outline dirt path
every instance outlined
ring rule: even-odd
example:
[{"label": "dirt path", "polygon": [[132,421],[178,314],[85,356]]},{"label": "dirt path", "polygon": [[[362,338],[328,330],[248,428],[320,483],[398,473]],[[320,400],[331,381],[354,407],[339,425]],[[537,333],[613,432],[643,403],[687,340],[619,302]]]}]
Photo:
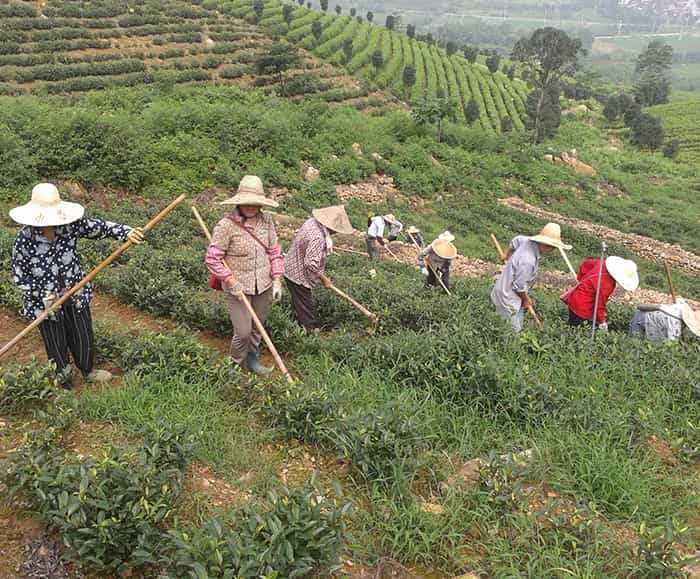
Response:
[{"label": "dirt path", "polygon": [[685,250],[679,246],[664,242],[640,235],[631,233],[626,233],[601,225],[594,224],[583,220],[567,217],[555,212],[545,210],[527,203],[517,197],[498,199],[499,204],[540,218],[558,222],[571,226],[581,231],[619,243],[640,256],[658,262],[667,261],[676,268],[687,272],[696,273],[700,272],[700,256]]}]

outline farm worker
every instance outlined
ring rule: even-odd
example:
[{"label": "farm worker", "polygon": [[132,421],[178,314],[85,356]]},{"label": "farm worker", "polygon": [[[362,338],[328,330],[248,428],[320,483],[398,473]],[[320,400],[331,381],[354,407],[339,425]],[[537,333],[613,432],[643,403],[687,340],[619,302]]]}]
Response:
[{"label": "farm worker", "polygon": [[261,179],[252,175],[245,175],[240,181],[236,195],[222,202],[222,205],[233,206],[234,212],[220,220],[213,230],[212,237],[206,256],[206,264],[210,272],[224,284],[226,304],[233,327],[233,334],[230,350],[231,359],[240,366],[245,366],[255,374],[268,375],[273,369],[261,365],[258,351],[261,340],[261,335],[238,294],[244,293],[260,321],[264,323],[268,315],[272,302],[281,299],[281,278],[284,271],[283,258],[272,217],[268,212],[261,211],[263,207],[276,208],[278,202],[266,197]]},{"label": "farm worker", "polygon": [[395,218],[393,214],[389,214],[383,217],[390,225],[389,229],[389,233],[387,239],[389,242],[396,241],[399,235],[403,229],[403,224]]},{"label": "farm worker", "polygon": [[[142,229],[114,223],[98,218],[84,216],[84,206],[61,200],[57,187],[50,183],[40,183],[32,189],[31,201],[8,212],[13,221],[25,226],[18,232],[13,246],[12,263],[14,281],[22,291],[23,311],[26,319],[33,320],[42,314],[64,293],[83,279],[86,275],[77,252],[78,238],[97,239],[112,238],[123,242],[129,240],[136,244],[143,242]],[[93,295],[92,285],[88,283],[68,299],[62,306],[39,325],[48,359],[54,362],[64,388],[72,389],[72,376],[69,355],[88,382],[107,382],[113,377],[108,371],[94,369],[95,347],[90,305]]]},{"label": "farm worker", "polygon": [[410,241],[415,244],[423,250],[425,243],[421,230],[414,226],[409,226],[406,231],[406,233]]},{"label": "farm worker", "polygon": [[[572,326],[579,326],[593,319],[593,311],[600,267],[600,259],[590,259],[584,261],[580,267],[577,277],[578,282],[576,286],[560,296],[569,308],[568,324]],[[598,327],[603,330],[607,329],[606,316],[606,306],[609,299],[618,284],[626,291],[635,291],[639,285],[639,277],[636,262],[616,256],[608,256],[605,261],[602,268],[597,316]]]},{"label": "farm worker", "polygon": [[384,230],[387,223],[392,227],[402,226],[395,217],[394,215],[389,213],[385,215],[376,215],[368,218],[367,244],[368,258],[373,259],[379,256],[380,252],[380,246],[384,246],[387,242],[384,238]]},{"label": "farm worker", "polygon": [[418,263],[421,268],[422,272],[426,276],[426,287],[438,285],[438,280],[435,274],[439,275],[443,285],[449,290],[449,275],[451,263],[457,254],[457,250],[453,243],[455,238],[449,231],[445,231],[436,239],[419,253],[418,259]]},{"label": "farm worker", "polygon": [[505,256],[507,262],[491,293],[491,300],[499,314],[505,319],[509,321],[516,332],[521,332],[524,316],[524,312],[532,303],[529,293],[537,278],[540,259],[549,254],[556,248],[568,250],[572,247],[562,242],[560,226],[555,223],[548,223],[539,234],[531,237],[523,236],[516,236],[511,242]]},{"label": "farm worker", "polygon": [[300,325],[310,331],[317,327],[311,290],[321,283],[329,289],[332,285],[331,280],[324,275],[326,261],[333,251],[333,241],[332,237],[335,233],[348,234],[352,233],[353,229],[343,205],[312,210],[312,218],[308,219],[296,233],[291,246],[286,255],[284,264],[285,278],[296,319]]},{"label": "farm worker", "polygon": [[643,338],[650,340],[660,340],[664,339],[677,340],[681,337],[684,323],[693,336],[700,337],[700,312],[694,312],[684,299],[678,296],[675,304],[639,304],[629,327],[629,336]]}]

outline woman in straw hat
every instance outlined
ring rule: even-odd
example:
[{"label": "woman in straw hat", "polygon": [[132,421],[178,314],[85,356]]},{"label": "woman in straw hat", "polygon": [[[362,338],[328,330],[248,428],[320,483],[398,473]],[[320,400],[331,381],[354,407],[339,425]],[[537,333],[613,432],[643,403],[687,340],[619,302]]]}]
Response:
[{"label": "woman in straw hat", "polygon": [[442,282],[443,291],[449,290],[449,276],[451,264],[457,254],[457,250],[453,243],[455,238],[449,231],[445,231],[436,239],[419,253],[418,258],[418,264],[426,278],[426,287],[433,286],[437,286],[439,283],[436,275],[439,275]]},{"label": "woman in straw hat", "polygon": [[234,332],[230,350],[231,357],[238,365],[244,365],[255,374],[266,375],[273,370],[260,364],[258,350],[262,337],[239,296],[240,292],[245,294],[260,321],[264,323],[268,315],[271,304],[281,298],[281,278],[284,270],[283,259],[272,217],[269,213],[261,211],[263,207],[275,208],[279,204],[265,196],[262,181],[258,176],[247,175],[242,178],[235,196],[223,201],[222,205],[233,206],[233,213],[223,218],[214,228],[211,243],[207,251],[206,264],[210,272],[223,283],[227,290],[226,302]]},{"label": "woman in straw hat", "polygon": [[533,305],[529,293],[536,280],[541,258],[549,254],[556,248],[569,250],[571,246],[562,243],[560,226],[555,223],[548,223],[539,234],[531,237],[517,236],[512,240],[505,256],[507,262],[491,293],[491,300],[499,314],[505,319],[509,321],[516,332],[521,332],[524,316],[524,310]]},{"label": "woman in straw hat", "polygon": [[675,304],[639,304],[629,327],[629,336],[643,338],[654,341],[666,339],[671,340],[678,340],[683,332],[683,326],[686,326],[691,335],[700,338],[700,312],[694,312],[683,298],[678,297]]},{"label": "woman in straw hat", "polygon": [[[584,261],[580,267],[577,277],[578,282],[576,286],[560,296],[569,308],[568,324],[572,326],[579,326],[593,319],[593,315],[600,263],[600,259],[590,259]],[[635,291],[639,285],[639,277],[636,262],[616,256],[608,256],[604,262],[600,279],[600,287],[597,316],[597,322],[602,330],[607,329],[606,318],[606,306],[609,299],[618,284],[626,291]]]},{"label": "woman in straw hat", "polygon": [[309,332],[317,327],[312,296],[312,289],[323,283],[325,287],[331,287],[332,283],[324,274],[327,259],[333,249],[332,235],[336,233],[350,234],[353,230],[343,205],[312,210],[312,218],[308,219],[296,233],[291,246],[285,258],[285,279],[290,295],[296,319]]},{"label": "woman in straw hat", "polygon": [[[22,292],[24,315],[32,321],[49,309],[60,295],[78,283],[86,275],[77,252],[78,238],[98,239],[111,238],[121,241],[129,240],[136,244],[143,242],[142,230],[92,217],[84,217],[84,207],[78,204],[62,201],[56,186],[50,183],[40,183],[33,188],[31,200],[26,204],[11,210],[9,214],[14,221],[24,226],[18,233],[14,242],[12,262],[14,280]],[[55,363],[64,388],[72,388],[70,353],[76,365],[89,382],[105,382],[111,380],[111,374],[104,370],[94,370],[95,348],[90,306],[93,294],[92,286],[88,283],[67,300],[60,308],[39,325],[48,358]]]}]

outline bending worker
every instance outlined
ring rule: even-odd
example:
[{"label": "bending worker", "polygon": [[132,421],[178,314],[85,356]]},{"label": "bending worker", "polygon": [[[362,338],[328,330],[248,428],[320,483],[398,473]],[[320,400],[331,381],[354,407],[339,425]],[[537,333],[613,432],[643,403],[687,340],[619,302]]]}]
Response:
[{"label": "bending worker", "polygon": [[[22,292],[23,312],[27,319],[34,320],[47,311],[60,296],[83,279],[86,275],[77,252],[78,238],[96,239],[111,238],[124,242],[128,239],[136,245],[144,241],[142,229],[118,224],[94,217],[84,217],[84,207],[79,204],[62,201],[56,186],[50,183],[42,183],[33,187],[31,201],[10,211],[10,218],[24,226],[17,234],[13,247],[12,264],[14,280]],[[39,325],[48,359],[54,362],[63,388],[73,388],[69,354],[88,382],[108,382],[112,376],[108,371],[93,369],[95,356],[94,336],[90,305],[93,295],[92,285],[88,283],[73,295]]]},{"label": "bending worker", "polygon": [[[396,234],[397,236],[403,227],[393,214],[387,214],[385,215],[377,215],[368,218],[367,244],[368,258],[373,259],[379,256],[381,250],[379,246],[383,246],[387,243],[384,237],[384,230],[387,223],[391,226],[389,235],[391,236],[391,229],[399,228]],[[388,239],[391,241],[391,237]]]},{"label": "bending worker", "polygon": [[291,246],[285,258],[285,280],[288,287],[295,316],[299,324],[310,331],[317,327],[312,296],[312,290],[321,283],[330,288],[333,282],[324,275],[327,258],[333,253],[333,242],[332,235],[336,233],[351,234],[353,229],[343,205],[312,210],[312,218],[308,219],[296,233]]},{"label": "bending worker", "polygon": [[520,332],[522,328],[525,309],[533,306],[529,293],[535,283],[538,273],[540,260],[544,256],[548,255],[556,248],[571,250],[571,246],[562,243],[560,226],[555,223],[548,223],[538,235],[531,237],[517,236],[512,240],[504,257],[506,264],[491,293],[491,300],[499,314],[505,319],[509,321],[516,332]]},{"label": "bending worker", "polygon": [[682,297],[678,297],[675,304],[639,304],[631,322],[629,330],[629,336],[643,338],[650,340],[678,340],[683,332],[683,324],[687,327],[690,333],[700,339],[700,312],[694,312]]},{"label": "bending worker", "polygon": [[[568,324],[572,326],[579,326],[588,321],[592,321],[596,292],[598,285],[598,273],[600,269],[600,259],[590,259],[584,261],[580,267],[577,277],[578,282],[576,286],[560,296],[569,308]],[[618,284],[626,291],[635,291],[639,285],[639,277],[636,262],[616,256],[608,256],[603,264],[600,279],[600,286],[597,316],[597,323],[602,330],[607,329],[606,316],[606,306],[609,299]]]},{"label": "bending worker", "polygon": [[438,280],[436,276],[440,276],[440,280],[444,286],[443,291],[449,290],[449,276],[451,264],[457,254],[457,250],[453,243],[455,238],[449,231],[445,231],[436,239],[419,253],[418,258],[418,263],[421,268],[422,272],[426,276],[426,287],[438,285]]}]

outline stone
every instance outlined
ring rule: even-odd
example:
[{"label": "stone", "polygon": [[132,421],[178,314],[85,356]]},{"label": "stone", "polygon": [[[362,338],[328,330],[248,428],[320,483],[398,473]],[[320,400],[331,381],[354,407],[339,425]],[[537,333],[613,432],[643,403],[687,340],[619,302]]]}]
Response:
[{"label": "stone", "polygon": [[306,181],[312,181],[317,179],[320,175],[319,170],[314,167],[310,164],[304,162],[303,169],[303,176]]},{"label": "stone", "polygon": [[370,156],[372,160],[377,161],[382,161],[384,160],[382,156],[378,153],[377,152],[373,152]]},{"label": "stone", "polygon": [[438,504],[425,502],[421,502],[420,507],[421,512],[425,513],[434,514],[441,514],[444,512],[444,508]]},{"label": "stone", "polygon": [[478,481],[479,477],[479,473],[483,463],[482,459],[478,458],[474,458],[466,462],[454,473],[448,477],[448,479],[440,484],[441,491],[445,492],[454,487],[462,488],[466,488],[470,487]]},{"label": "stone", "polygon": [[430,159],[432,166],[437,167],[441,167],[442,165],[439,160],[437,160],[434,156],[430,155]]},{"label": "stone", "polygon": [[352,146],[352,148],[355,154],[358,155],[358,156],[363,154],[359,143],[353,143]]},{"label": "stone", "polygon": [[553,162],[554,160],[554,156],[551,154],[545,154],[543,159],[549,162]]}]

